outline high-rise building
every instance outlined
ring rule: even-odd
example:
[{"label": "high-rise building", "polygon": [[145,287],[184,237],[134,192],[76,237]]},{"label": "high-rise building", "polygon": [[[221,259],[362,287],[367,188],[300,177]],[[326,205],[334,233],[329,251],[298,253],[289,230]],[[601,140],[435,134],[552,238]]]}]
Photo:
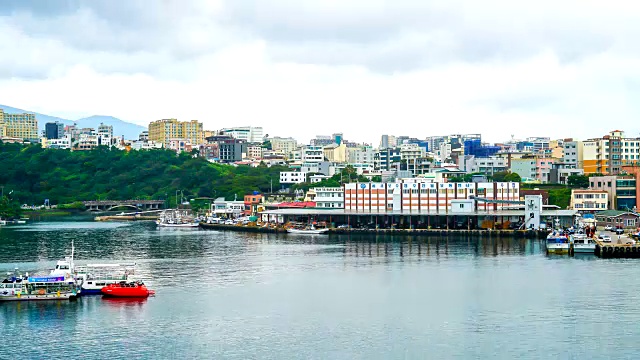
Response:
[{"label": "high-rise building", "polygon": [[343,134],[344,133],[334,133],[332,136],[334,144],[341,145],[344,139]]},{"label": "high-rise building", "polygon": [[98,135],[113,137],[113,126],[109,125],[106,125],[102,123],[100,123],[100,124],[97,131]]},{"label": "high-rise building", "polygon": [[249,143],[262,143],[264,140],[264,133],[262,127],[252,127],[248,126],[246,127],[241,127],[225,128],[220,130],[220,135],[225,135],[230,136],[236,139],[243,140]]},{"label": "high-rise building", "polygon": [[590,174],[599,173],[613,175],[619,174],[623,166],[636,166],[640,164],[640,138],[626,138],[623,131],[615,130],[601,138],[591,139],[582,142],[582,155],[584,174]]},{"label": "high-rise building", "polygon": [[286,138],[274,137],[269,139],[271,143],[272,150],[277,151],[283,153],[287,158],[292,151],[296,150],[297,146],[297,141],[292,138]]},{"label": "high-rise building", "polygon": [[23,140],[38,141],[39,135],[38,137],[37,121],[34,113],[28,113],[12,114],[4,113],[0,108],[0,114],[2,114],[0,124],[5,124],[0,127],[5,129],[0,131],[0,133],[4,133],[4,136],[25,139]]},{"label": "high-rise building", "polygon": [[0,108],[0,138],[6,136],[6,126],[4,122],[4,113],[3,109]]},{"label": "high-rise building", "polygon": [[176,138],[189,140],[192,145],[198,145],[204,143],[203,130],[203,124],[197,120],[185,121],[179,121],[176,119],[162,119],[150,123],[149,128],[149,140],[159,142],[165,144],[171,139],[176,139]]},{"label": "high-rise building", "polygon": [[45,126],[45,137],[48,139],[59,139],[63,137],[64,135],[64,124],[57,121],[56,122],[50,123],[46,123]]}]

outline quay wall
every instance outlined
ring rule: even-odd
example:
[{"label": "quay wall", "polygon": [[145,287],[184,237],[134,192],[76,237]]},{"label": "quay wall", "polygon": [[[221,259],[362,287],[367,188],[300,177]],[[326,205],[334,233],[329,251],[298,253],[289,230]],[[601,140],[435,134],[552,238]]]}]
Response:
[{"label": "quay wall", "polygon": [[[505,237],[526,238],[545,239],[548,233],[544,231],[520,230],[456,230],[434,229],[359,229],[341,229],[333,228],[329,230],[329,234],[361,234],[384,235],[430,236],[442,236],[451,235],[475,237]],[[243,226],[201,223],[200,227],[204,229],[242,232],[265,233],[286,233],[286,229],[282,227],[272,228],[267,228],[251,226]]]}]

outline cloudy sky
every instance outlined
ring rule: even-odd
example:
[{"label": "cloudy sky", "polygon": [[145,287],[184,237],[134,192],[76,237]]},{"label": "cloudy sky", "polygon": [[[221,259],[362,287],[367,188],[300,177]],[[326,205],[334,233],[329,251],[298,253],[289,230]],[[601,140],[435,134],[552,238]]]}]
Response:
[{"label": "cloudy sky", "polygon": [[481,133],[488,142],[532,136],[593,138],[617,127],[631,136],[640,136],[640,45],[640,6],[630,1],[542,0],[534,2],[491,0],[392,0],[166,0],[162,1],[128,0],[57,1],[3,0],[0,10],[0,103],[71,119],[95,114],[108,115],[145,125],[159,118],[200,119],[208,129],[246,125],[263,126],[269,135],[293,136],[305,142],[316,135],[343,131],[347,139],[378,144],[380,133],[420,137],[456,133]]}]

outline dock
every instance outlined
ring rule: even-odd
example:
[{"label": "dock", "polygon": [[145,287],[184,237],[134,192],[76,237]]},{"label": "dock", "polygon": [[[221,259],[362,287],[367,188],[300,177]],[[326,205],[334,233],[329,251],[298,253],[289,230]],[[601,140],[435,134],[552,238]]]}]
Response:
[{"label": "dock", "polygon": [[[359,235],[388,235],[423,236],[427,237],[432,236],[449,236],[480,237],[508,237],[534,239],[544,239],[547,235],[547,231],[521,230],[470,230],[438,229],[352,229],[330,228],[328,234]],[[226,231],[261,233],[287,233],[286,229],[282,226],[274,227],[267,227],[244,225],[232,225],[216,224],[200,223],[200,227],[204,229]]]},{"label": "dock", "polygon": [[601,258],[640,258],[640,245],[636,241],[629,237],[624,236],[624,243],[617,243],[611,242],[603,243],[600,239],[596,239],[596,247],[594,253],[597,256]]}]

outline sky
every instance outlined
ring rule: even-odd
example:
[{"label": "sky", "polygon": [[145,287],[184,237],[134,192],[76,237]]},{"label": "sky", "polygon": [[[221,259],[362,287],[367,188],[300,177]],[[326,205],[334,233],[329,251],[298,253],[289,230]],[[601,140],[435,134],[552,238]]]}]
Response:
[{"label": "sky", "polygon": [[456,133],[482,133],[484,141],[495,142],[532,136],[587,138],[599,137],[614,129],[625,130],[627,136],[640,136],[640,45],[640,5],[629,1],[547,0],[532,2],[505,0],[306,0],[302,1],[280,0],[68,0],[64,1],[3,0],[0,9],[0,104],[71,119],[97,114],[109,115],[143,125],[161,118],[198,119],[210,130],[233,126],[262,126],[269,136],[292,136],[304,142],[316,136],[342,132],[347,140],[379,144],[381,134],[406,135],[419,138]]}]

